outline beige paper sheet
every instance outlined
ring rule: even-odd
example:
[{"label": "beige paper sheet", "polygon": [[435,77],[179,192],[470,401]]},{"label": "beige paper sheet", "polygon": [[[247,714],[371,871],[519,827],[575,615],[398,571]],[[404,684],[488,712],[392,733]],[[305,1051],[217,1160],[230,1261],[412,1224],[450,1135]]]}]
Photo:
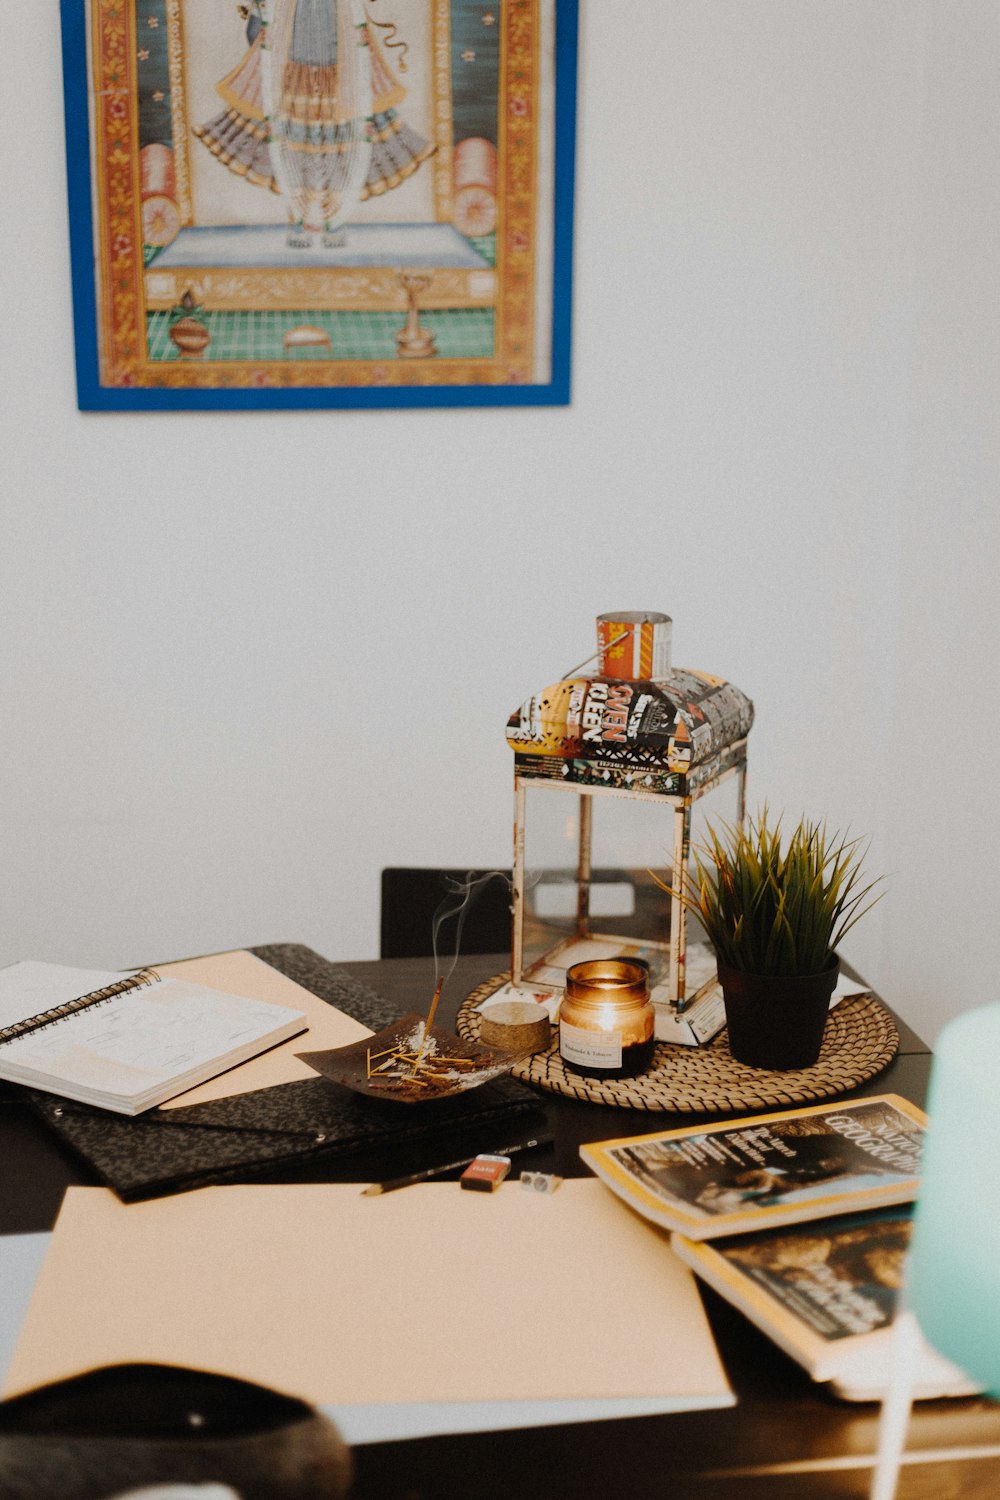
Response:
[{"label": "beige paper sheet", "polygon": [[182,978],[226,992],[264,1001],[306,1013],[309,1028],[252,1059],[171,1099],[160,1108],[168,1109],[201,1103],[318,1075],[294,1055],[299,1052],[345,1046],[372,1034],[369,1028],[315,996],[244,949],[156,966],[163,976]]},{"label": "beige paper sheet", "polygon": [[125,1207],[106,1189],[69,1188],[10,1367],[5,1395],[110,1362],[152,1361],[217,1370],[325,1404],[674,1397],[680,1406],[726,1405],[732,1400],[691,1272],[671,1252],[666,1234],[627,1210],[596,1179],[567,1180],[552,1196],[527,1192],[511,1181],[492,1194],[465,1191],[456,1183],[429,1183],[377,1197],[364,1197],[357,1185],[239,1186],[207,1189]]}]

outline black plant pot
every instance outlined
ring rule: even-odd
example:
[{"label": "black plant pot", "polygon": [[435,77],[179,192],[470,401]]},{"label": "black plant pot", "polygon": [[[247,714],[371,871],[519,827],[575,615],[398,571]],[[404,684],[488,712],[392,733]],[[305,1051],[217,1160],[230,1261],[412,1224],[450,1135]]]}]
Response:
[{"label": "black plant pot", "polygon": [[751,1066],[773,1070],[805,1068],[815,1064],[820,1053],[831,997],[839,972],[839,959],[834,957],[832,963],[818,974],[803,976],[763,976],[732,969],[718,963],[718,976],[722,988],[727,1020],[729,1049],[734,1059]]}]

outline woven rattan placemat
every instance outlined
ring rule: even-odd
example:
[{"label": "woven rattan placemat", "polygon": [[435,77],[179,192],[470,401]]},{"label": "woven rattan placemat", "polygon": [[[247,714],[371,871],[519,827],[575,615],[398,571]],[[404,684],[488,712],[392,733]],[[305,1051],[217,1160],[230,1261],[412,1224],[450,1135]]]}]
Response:
[{"label": "woven rattan placemat", "polygon": [[[885,1007],[871,996],[863,995],[843,999],[830,1013],[820,1057],[812,1068],[771,1072],[741,1064],[730,1057],[725,1029],[710,1044],[694,1047],[657,1043],[652,1066],[637,1078],[604,1081],[579,1074],[565,1064],[559,1054],[557,1034],[549,1048],[514,1066],[513,1076],[569,1098],[627,1108],[688,1113],[729,1113],[805,1104],[836,1096],[860,1085],[887,1067],[898,1050],[899,1040],[895,1024]],[[486,982],[470,994],[459,1009],[456,1031],[467,1040],[478,1040],[480,1004],[510,978],[505,973]]]}]

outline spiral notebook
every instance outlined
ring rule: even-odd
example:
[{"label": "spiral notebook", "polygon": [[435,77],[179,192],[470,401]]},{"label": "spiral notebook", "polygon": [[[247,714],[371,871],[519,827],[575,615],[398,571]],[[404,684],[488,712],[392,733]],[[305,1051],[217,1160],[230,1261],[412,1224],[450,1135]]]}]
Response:
[{"label": "spiral notebook", "polygon": [[261,1000],[230,994],[182,979],[166,978],[149,968],[125,974],[28,961],[0,969],[0,1078],[126,1115],[138,1114],[306,1029],[306,1015]]}]

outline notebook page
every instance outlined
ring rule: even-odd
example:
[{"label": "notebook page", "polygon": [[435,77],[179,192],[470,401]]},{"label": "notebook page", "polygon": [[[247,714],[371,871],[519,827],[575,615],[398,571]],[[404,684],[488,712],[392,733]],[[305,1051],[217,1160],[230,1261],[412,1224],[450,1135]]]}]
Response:
[{"label": "notebook page", "polygon": [[163,978],[185,979],[220,990],[263,1000],[301,1012],[307,1017],[307,1030],[226,1073],[172,1098],[160,1107],[167,1109],[197,1104],[303,1079],[316,1078],[315,1071],[295,1055],[300,1052],[345,1046],[371,1035],[371,1029],[324,1001],[245,950],[237,950],[155,966]]},{"label": "notebook page", "polygon": [[293,1012],[264,1002],[222,994],[182,981],[169,981],[126,992],[76,1013],[72,1018],[7,1042],[0,1048],[5,1066],[29,1067],[72,1086],[130,1096],[178,1079],[214,1059],[223,1059],[253,1040],[264,1038],[293,1020]]}]

